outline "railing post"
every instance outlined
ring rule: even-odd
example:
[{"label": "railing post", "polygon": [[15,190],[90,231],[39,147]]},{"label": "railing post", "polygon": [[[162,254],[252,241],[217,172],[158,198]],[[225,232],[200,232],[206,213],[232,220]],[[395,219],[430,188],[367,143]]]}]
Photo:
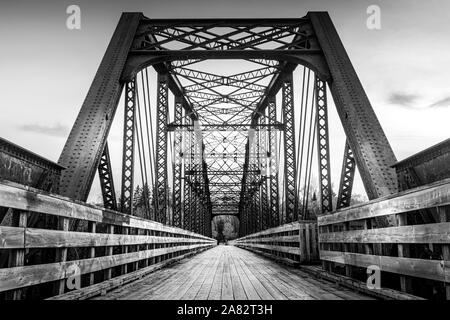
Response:
[{"label": "railing post", "polygon": [[[67,248],[57,249],[56,260],[56,262],[65,262],[67,259]],[[63,231],[68,231],[69,229],[69,219],[67,218],[59,217],[58,220],[58,229],[62,230]],[[57,289],[57,294],[63,294],[65,290],[66,284],[67,279],[63,279],[58,282]]]},{"label": "railing post", "polygon": [[[122,274],[126,274],[128,271],[127,264],[125,264],[121,266],[121,272]],[[124,235],[128,235],[129,233],[129,229],[128,227],[124,227],[122,228],[122,232]],[[123,247],[122,245],[122,250],[121,250],[123,254],[129,253],[128,252],[128,247],[129,246],[125,245]]]},{"label": "railing post", "polygon": [[[439,222],[443,223],[448,221],[447,216],[447,211],[449,210],[449,206],[444,206],[436,208],[438,212],[439,218]],[[447,262],[450,261],[450,245],[445,243],[442,247],[442,252],[444,267],[444,269]],[[450,286],[449,282],[444,282],[445,288],[446,299],[450,301]]]},{"label": "railing post", "polygon": [[[408,293],[412,292],[412,285],[411,280],[409,277],[405,276],[400,276],[400,283],[401,291]],[[398,244],[398,257],[409,257],[409,245],[405,244]],[[407,213],[401,213],[397,215],[397,224],[398,226],[402,226],[407,225]]]},{"label": "railing post", "polygon": [[[25,262],[25,249],[15,249],[10,252],[9,258],[8,267],[16,267],[23,266]],[[27,223],[28,215],[26,211],[17,210],[13,210],[13,218],[12,225],[16,227],[20,227],[25,228],[27,227]],[[23,289],[18,289],[9,293],[6,297],[9,300],[19,300],[23,298]]]},{"label": "railing post", "polygon": [[[89,232],[94,233],[96,233],[96,222],[89,221]],[[89,285],[93,285],[95,282],[95,273],[93,272],[89,274]],[[95,248],[94,246],[89,248],[89,257],[91,258],[95,258]]]},{"label": "railing post", "polygon": [[[107,280],[111,279],[112,274],[112,270],[113,269],[109,268],[105,270],[105,277],[104,275],[105,280]],[[106,249],[106,256],[112,256],[113,254],[113,246],[108,246]],[[112,234],[114,233],[114,226],[112,225],[108,225],[107,228],[107,233]]]}]

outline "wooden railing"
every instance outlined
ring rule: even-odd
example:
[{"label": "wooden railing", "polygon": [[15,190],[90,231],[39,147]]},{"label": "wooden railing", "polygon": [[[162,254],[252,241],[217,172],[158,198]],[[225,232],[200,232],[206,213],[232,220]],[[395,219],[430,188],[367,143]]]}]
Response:
[{"label": "wooden railing", "polygon": [[256,233],[231,241],[230,243],[239,247],[259,253],[279,261],[291,264],[306,263],[318,261],[317,223],[312,221],[300,221],[286,224]]},{"label": "wooden railing", "polygon": [[[334,272],[365,281],[367,277],[367,266],[377,266],[381,272],[381,285],[423,297],[441,299],[450,299],[450,258],[449,254],[450,236],[449,208],[450,202],[450,180],[445,180],[440,182],[410,190],[391,196],[374,200],[364,204],[340,210],[318,218],[320,253],[320,258],[324,263],[324,267],[327,271]],[[376,221],[389,216],[391,221],[397,221],[396,225],[385,227]],[[418,218],[425,213],[434,217],[434,223],[423,224]]]},{"label": "wooden railing", "polygon": [[[175,260],[211,247],[216,243],[214,239],[188,231],[132,216],[108,210],[59,196],[6,181],[0,181],[0,206],[13,209],[13,226],[0,226],[0,252],[3,257],[7,255],[9,261],[7,267],[0,268],[0,299],[15,299],[52,297],[68,299],[80,299],[96,295],[140,277]],[[57,228],[27,228],[27,221],[33,214],[54,217]],[[69,222],[78,219],[85,232],[69,231]]]}]

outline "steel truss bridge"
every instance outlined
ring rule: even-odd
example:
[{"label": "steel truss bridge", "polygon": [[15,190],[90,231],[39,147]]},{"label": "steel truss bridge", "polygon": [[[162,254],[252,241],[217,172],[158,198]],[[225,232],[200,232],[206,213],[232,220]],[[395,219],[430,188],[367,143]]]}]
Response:
[{"label": "steel truss bridge", "polygon": [[[0,288],[5,298],[53,297],[77,299],[95,296],[151,273],[168,263],[213,247],[212,221],[215,216],[232,215],[239,221],[239,236],[232,247],[217,246],[192,258],[211,262],[202,269],[188,260],[187,269],[191,272],[186,283],[198,289],[195,294],[168,280],[167,289],[180,298],[208,298],[202,290],[203,282],[195,286],[202,270],[212,277],[210,294],[217,298],[331,298],[359,298],[373,294],[360,286],[352,291],[339,290],[332,286],[301,293],[301,288],[322,286],[305,281],[311,272],[329,281],[355,283],[370,264],[380,265],[382,271],[398,276],[398,287],[377,293],[378,297],[417,298],[412,276],[431,280],[443,286],[444,297],[449,298],[448,275],[448,219],[449,181],[426,183],[410,166],[395,167],[397,160],[328,13],[310,11],[305,17],[289,19],[149,19],[141,13],[123,13],[120,19],[56,165],[41,159],[31,161],[41,168],[45,177],[28,186],[2,180],[0,187],[1,220],[9,213],[13,216],[11,226],[0,226],[2,257],[8,268],[0,267]],[[329,105],[336,109],[346,138],[337,196],[334,201],[330,171],[330,132],[328,126]],[[114,159],[107,144],[115,121],[123,121],[121,171],[113,170]],[[250,251],[290,264],[323,262],[297,271],[274,264],[266,270],[248,270],[247,259],[256,265],[269,263]],[[356,207],[350,207],[356,167],[370,202]],[[442,255],[443,269],[437,266],[438,259],[420,260],[412,244],[425,244]],[[104,202],[101,207],[86,204],[97,174]],[[252,272],[259,272],[271,285],[270,289],[248,290],[249,283],[260,289]],[[221,287],[229,281],[232,291],[215,288],[217,270],[222,270]],[[304,282],[301,287],[287,288],[289,279]],[[280,287],[276,286],[271,271],[280,272]],[[130,293],[117,290],[112,297],[128,297]],[[183,266],[172,269],[175,278],[182,274]],[[26,154],[17,146],[7,146],[17,154]],[[418,212],[419,220],[407,218],[411,211]],[[136,205],[136,189],[145,190],[139,195],[140,205]],[[135,298],[143,298],[147,292],[139,289]],[[33,254],[45,247],[53,253]],[[156,297],[171,298],[166,292]],[[412,231],[417,237],[406,239]]]}]

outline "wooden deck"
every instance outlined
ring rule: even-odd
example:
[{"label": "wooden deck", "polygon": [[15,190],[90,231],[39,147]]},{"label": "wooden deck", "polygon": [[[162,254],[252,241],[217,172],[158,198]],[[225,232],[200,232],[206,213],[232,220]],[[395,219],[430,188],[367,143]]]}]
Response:
[{"label": "wooden deck", "polygon": [[243,300],[247,299],[256,300],[302,300],[325,299],[341,300],[348,299],[370,299],[369,297],[356,293],[326,281],[313,278],[309,275],[295,268],[282,265],[249,251],[232,246],[220,245],[187,259],[183,260],[149,275],[142,279],[93,299],[113,299],[150,300],[158,299],[163,300]]}]

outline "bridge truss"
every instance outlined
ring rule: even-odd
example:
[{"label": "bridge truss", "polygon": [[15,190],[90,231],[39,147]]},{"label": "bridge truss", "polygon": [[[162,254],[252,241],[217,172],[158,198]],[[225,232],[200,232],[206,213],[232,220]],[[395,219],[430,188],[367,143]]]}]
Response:
[{"label": "bridge truss", "polygon": [[[211,219],[218,215],[232,215],[239,218],[241,236],[288,222],[311,218],[310,205],[314,199],[311,190],[313,159],[317,159],[319,213],[333,211],[331,182],[328,119],[328,98],[331,94],[347,138],[337,208],[349,206],[355,168],[358,167],[366,192],[371,199],[397,192],[397,179],[393,165],[396,159],[328,14],[323,12],[310,12],[303,19],[150,19],[139,13],[126,13],[122,15],[60,157],[59,164],[67,168],[61,175],[60,194],[86,202],[98,169],[105,207],[134,215],[137,180],[146,191],[142,193],[145,215],[153,220],[211,236]],[[107,140],[121,97],[124,104],[122,174],[120,188],[115,188]],[[294,72],[298,67],[302,76],[294,79]],[[153,82],[151,72],[156,72],[157,78]]]}]

